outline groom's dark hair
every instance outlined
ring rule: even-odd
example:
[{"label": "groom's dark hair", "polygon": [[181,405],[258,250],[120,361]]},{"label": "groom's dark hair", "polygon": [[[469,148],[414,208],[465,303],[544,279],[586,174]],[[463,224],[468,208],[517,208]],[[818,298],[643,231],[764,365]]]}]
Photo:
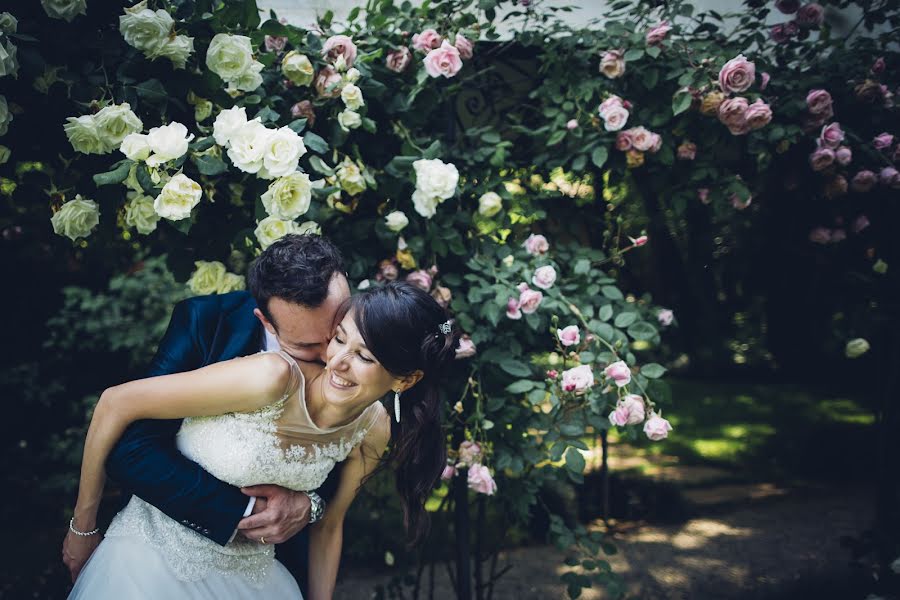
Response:
[{"label": "groom's dark hair", "polygon": [[271,244],[252,264],[248,273],[248,287],[262,313],[272,322],[268,307],[269,298],[276,297],[306,307],[315,308],[321,305],[327,297],[330,284],[334,274],[345,274],[343,257],[335,245],[326,238],[313,234],[289,234]]}]

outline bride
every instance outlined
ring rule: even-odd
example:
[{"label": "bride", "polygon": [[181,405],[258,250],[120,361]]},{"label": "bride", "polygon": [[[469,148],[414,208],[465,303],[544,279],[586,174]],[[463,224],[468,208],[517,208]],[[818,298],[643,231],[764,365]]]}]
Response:
[{"label": "bride", "polygon": [[[263,538],[250,542],[238,536],[224,547],[183,526],[135,496],[113,520],[102,542],[95,522],[105,480],[104,463],[113,445],[130,423],[139,419],[185,419],[176,439],[180,451],[220,479],[237,486],[273,483],[301,492],[319,487],[337,462],[346,461],[337,492],[323,519],[310,526],[309,594],[313,600],[332,597],[340,559],[343,518],[359,488],[380,464],[393,466],[408,535],[416,543],[428,527],[424,503],[444,467],[445,451],[438,386],[441,374],[454,357],[458,337],[444,311],[427,293],[406,283],[393,282],[348,299],[328,347],[326,365],[298,363],[283,351],[262,353],[215,364],[193,371],[134,381],[105,390],[97,405],[86,437],[77,502],[62,553],[78,577],[69,598],[240,598],[249,597],[300,598],[295,578],[274,557],[273,547]],[[390,393],[389,412],[379,400]],[[391,448],[383,463],[381,458],[390,440]]]}]

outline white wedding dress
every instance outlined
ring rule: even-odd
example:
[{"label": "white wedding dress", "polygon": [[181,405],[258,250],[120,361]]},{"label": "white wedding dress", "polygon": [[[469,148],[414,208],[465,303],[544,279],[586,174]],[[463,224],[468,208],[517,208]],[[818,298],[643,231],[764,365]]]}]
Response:
[{"label": "white wedding dress", "polygon": [[[221,546],[135,496],[114,518],[103,540],[78,577],[69,599],[179,599],[302,598],[297,583],[284,566],[275,559],[273,546],[249,541],[237,534],[227,545]],[[377,402],[366,408],[360,416],[347,425],[325,429],[317,427],[310,417],[306,407],[303,376],[293,359],[279,350],[280,355],[292,365],[293,377],[287,391],[278,402],[251,413],[231,413],[218,416],[185,419],[177,436],[178,449],[220,480],[242,487],[259,484],[276,484],[293,490],[306,491],[320,487],[336,463],[344,460],[353,448],[359,444],[384,408]]]}]

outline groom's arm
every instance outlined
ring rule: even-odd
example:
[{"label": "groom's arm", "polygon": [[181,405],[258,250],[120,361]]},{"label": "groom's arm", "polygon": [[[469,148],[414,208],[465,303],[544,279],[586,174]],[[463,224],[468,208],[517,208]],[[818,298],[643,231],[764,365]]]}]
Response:
[{"label": "groom's arm", "polygon": [[[181,420],[145,420],[132,423],[111,452],[106,464],[107,473],[134,494],[156,507],[175,520],[222,545],[229,541],[248,506],[248,498],[237,488],[215,478],[197,464],[180,453],[175,444],[175,437],[181,424]],[[189,371],[203,366],[203,357],[200,351],[200,340],[196,338],[199,330],[191,301],[176,304],[169,326],[148,372],[150,376]]]}]

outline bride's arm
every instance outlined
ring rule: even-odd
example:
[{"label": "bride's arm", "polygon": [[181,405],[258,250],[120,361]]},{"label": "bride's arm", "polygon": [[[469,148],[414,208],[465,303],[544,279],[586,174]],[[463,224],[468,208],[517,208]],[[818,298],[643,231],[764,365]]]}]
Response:
[{"label": "bride's arm", "polygon": [[[232,412],[249,412],[277,401],[285,391],[291,378],[291,367],[283,357],[266,353],[213,364],[190,372],[167,375],[134,381],[110,388],[103,392],[94,411],[85,441],[78,497],[74,513],[74,526],[81,531],[90,531],[96,527],[96,517],[105,481],[104,464],[113,446],[130,423],[142,419],[176,419],[188,417],[217,415]],[[77,539],[70,532],[66,545],[74,549],[88,545],[95,540]]]},{"label": "bride's arm", "polygon": [[381,411],[378,417],[364,439],[363,443],[352,451],[345,462],[336,494],[329,503],[323,519],[311,525],[308,568],[309,600],[323,600],[332,599],[339,565],[342,547],[343,521],[349,507],[356,495],[366,476],[374,470],[389,441],[390,433],[390,421],[386,411]]}]

